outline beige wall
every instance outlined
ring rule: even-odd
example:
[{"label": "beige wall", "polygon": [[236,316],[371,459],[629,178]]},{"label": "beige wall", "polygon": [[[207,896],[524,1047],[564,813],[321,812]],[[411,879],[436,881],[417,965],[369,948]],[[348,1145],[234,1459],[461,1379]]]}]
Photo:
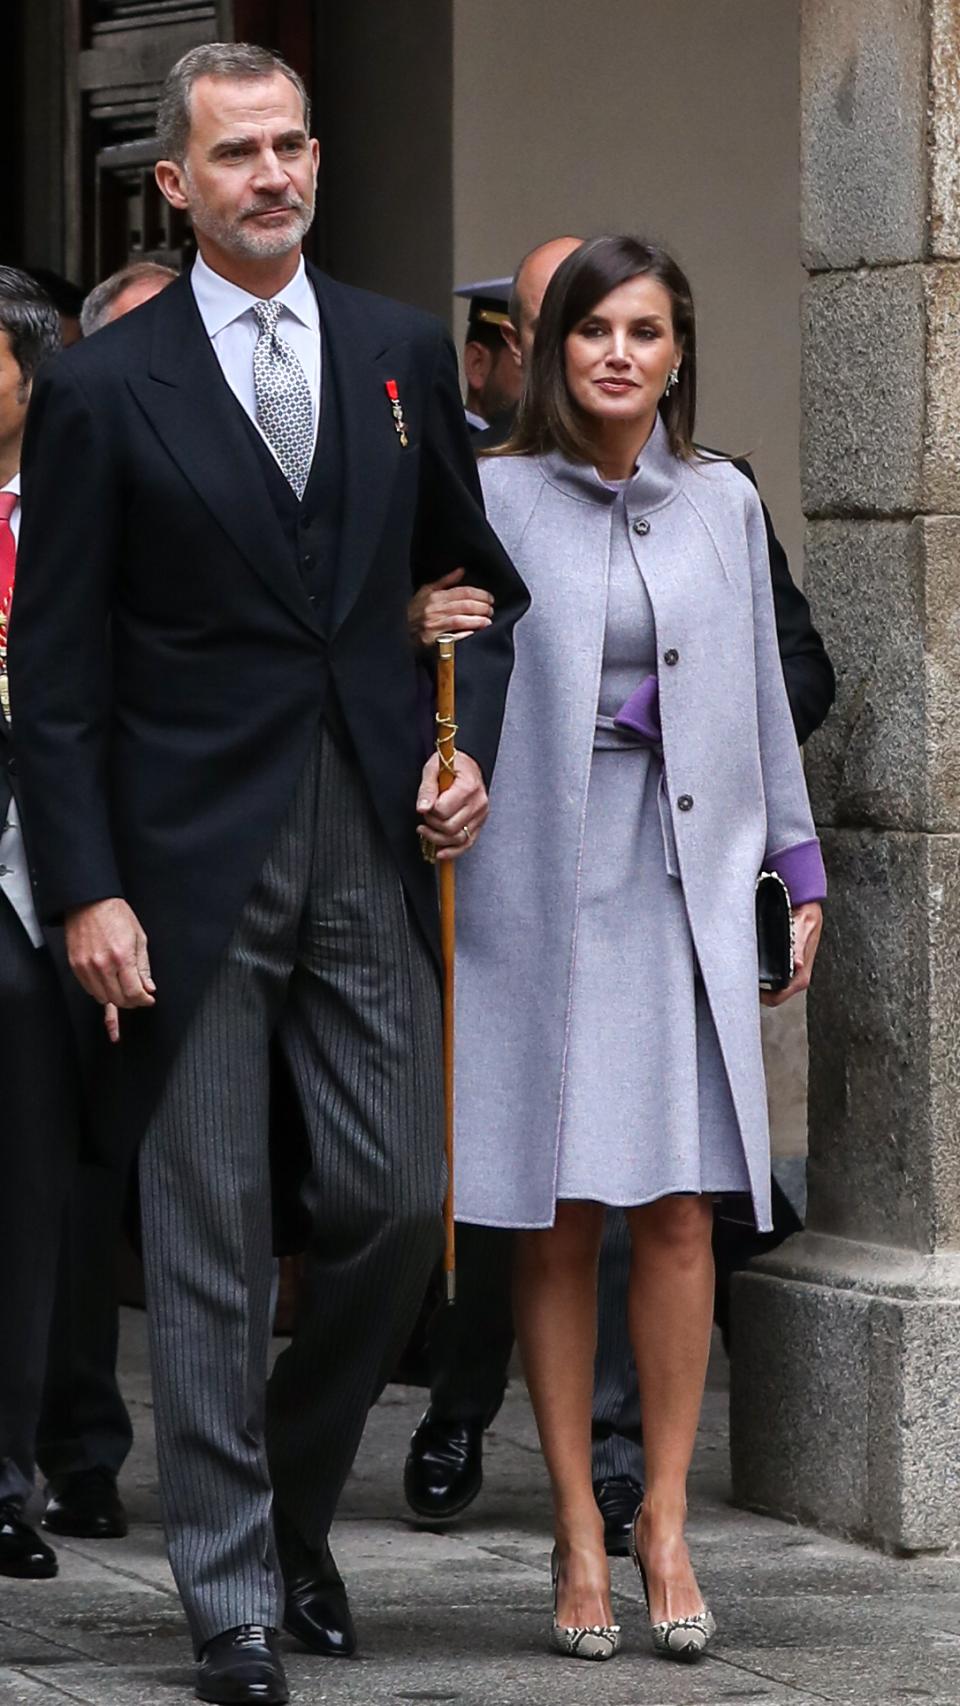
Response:
[{"label": "beige wall", "polygon": [[317,121],[324,154],[317,222],[318,258],[337,278],[425,307],[446,319],[451,313],[452,272],[451,111],[451,0],[322,0],[315,81]]},{"label": "beige wall", "polygon": [[[673,250],[691,276],[698,308],[700,395],[699,435],[706,444],[750,454],[795,574],[802,577],[802,527],[798,470],[800,345],[798,303],[803,274],[799,261],[799,0],[454,0],[453,216],[455,277],[458,281],[510,273],[521,253],[550,235],[626,229],[655,236]],[[781,1155],[800,1155],[806,1148],[806,1049],[802,1007],[763,1015],[774,1146]]]},{"label": "beige wall", "polygon": [[761,485],[795,569],[800,571],[801,527],[798,472],[799,360],[798,0],[454,0],[454,271],[458,281],[510,272],[522,252],[549,235],[625,229],[654,235],[673,249],[691,276],[698,304],[701,384],[700,434],[704,441],[729,450],[753,453]]}]

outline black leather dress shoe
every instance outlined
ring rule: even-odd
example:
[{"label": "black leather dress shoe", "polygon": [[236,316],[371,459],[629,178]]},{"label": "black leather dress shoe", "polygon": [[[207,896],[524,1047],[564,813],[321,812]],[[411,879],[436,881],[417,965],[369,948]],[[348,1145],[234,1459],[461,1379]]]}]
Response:
[{"label": "black leather dress shoe", "polygon": [[593,1487],[595,1499],[603,1517],[606,1554],[613,1556],[628,1556],[630,1551],[630,1539],[634,1518],[643,1498],[643,1486],[631,1476],[620,1476],[594,1483]]},{"label": "black leather dress shoe", "polygon": [[436,1415],[428,1408],[412,1436],[404,1473],[404,1491],[408,1505],[418,1516],[434,1520],[456,1516],[465,1510],[477,1496],[482,1486],[482,1462],[484,1426],[482,1421],[449,1421]]},{"label": "black leather dress shoe", "polygon": [[224,1706],[283,1706],[289,1699],[286,1677],[276,1649],[276,1631],[261,1625],[240,1625],[213,1638],[202,1649],[197,1667],[196,1694],[200,1700]]},{"label": "black leather dress shoe", "polygon": [[351,1657],[357,1648],[356,1634],[344,1585],[328,1545],[321,1552],[313,1553],[309,1569],[286,1579],[286,1599],[283,1625],[285,1630],[315,1654],[330,1657]]},{"label": "black leather dress shoe", "polygon": [[108,1469],[95,1468],[88,1471],[79,1471],[51,1482],[45,1492],[45,1509],[41,1524],[47,1530],[63,1535],[95,1539],[120,1538],[128,1534],[127,1514],[117,1491],[116,1479]]},{"label": "black leather dress shoe", "polygon": [[0,1500],[0,1574],[26,1579],[50,1579],[58,1574],[58,1563],[56,1554],[22,1518],[20,1499]]}]

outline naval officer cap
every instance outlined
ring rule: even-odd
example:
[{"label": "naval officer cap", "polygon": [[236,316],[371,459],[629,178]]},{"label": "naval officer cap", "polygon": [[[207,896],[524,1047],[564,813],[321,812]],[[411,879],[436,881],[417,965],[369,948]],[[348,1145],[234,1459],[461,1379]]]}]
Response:
[{"label": "naval officer cap", "polygon": [[508,277],[491,279],[455,287],[454,296],[468,301],[468,312],[467,341],[476,341],[489,344],[499,341],[501,328],[509,322],[508,304],[513,280]]}]

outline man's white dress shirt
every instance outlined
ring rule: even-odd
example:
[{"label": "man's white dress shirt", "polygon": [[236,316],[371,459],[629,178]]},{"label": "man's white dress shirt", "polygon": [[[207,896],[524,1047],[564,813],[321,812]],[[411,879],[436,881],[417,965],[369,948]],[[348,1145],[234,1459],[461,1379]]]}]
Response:
[{"label": "man's white dress shirt", "polygon": [[[33,901],[26,854],[15,801],[12,796],[7,806],[4,820],[0,821],[0,889],[6,896],[35,947],[42,946],[43,938]],[[19,541],[21,515],[20,494],[20,476],[18,472],[0,491],[15,494],[18,499],[9,521],[16,546]]]},{"label": "man's white dress shirt", "polygon": [[[251,420],[257,425],[253,364],[254,350],[260,333],[253,307],[259,299],[217,274],[197,255],[190,277],[197,306],[226,381]],[[309,386],[313,409],[313,443],[315,448],[319,417],[321,386],[321,344],[319,306],[301,257],[296,274],[273,299],[282,305],[276,332],[295,352]]]}]

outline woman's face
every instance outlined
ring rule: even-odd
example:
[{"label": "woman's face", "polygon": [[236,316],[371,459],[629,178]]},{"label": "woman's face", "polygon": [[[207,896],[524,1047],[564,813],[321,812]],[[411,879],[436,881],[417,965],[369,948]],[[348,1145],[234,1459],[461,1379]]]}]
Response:
[{"label": "woman's face", "polygon": [[564,345],[567,386],[574,401],[587,414],[600,420],[625,424],[651,416],[664,392],[670,372],[680,362],[681,354],[673,331],[671,298],[664,286],[650,276],[638,276],[613,289],[569,334]]}]

